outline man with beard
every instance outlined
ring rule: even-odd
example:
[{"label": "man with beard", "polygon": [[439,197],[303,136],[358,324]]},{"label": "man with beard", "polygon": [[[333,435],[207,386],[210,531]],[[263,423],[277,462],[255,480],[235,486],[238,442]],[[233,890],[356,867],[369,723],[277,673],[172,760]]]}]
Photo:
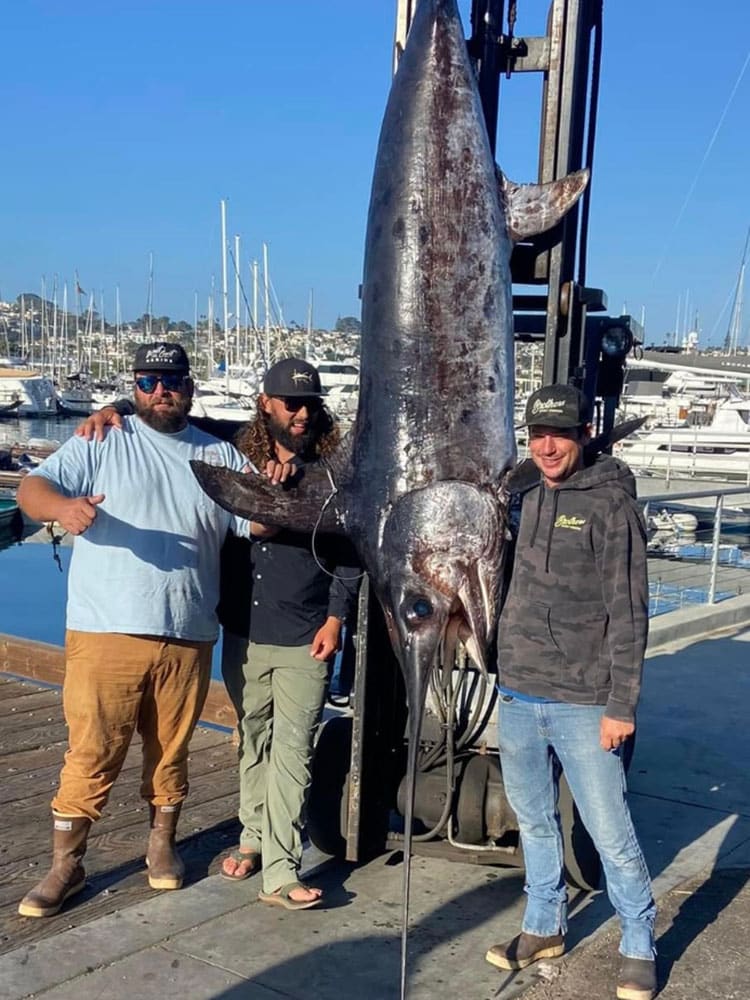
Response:
[{"label": "man with beard", "polygon": [[135,414],[124,419],[123,431],[96,442],[73,437],[23,480],[18,492],[18,504],[33,520],[56,521],[75,537],[69,577],[63,703],[70,742],[53,805],[53,863],[51,869],[18,905],[21,916],[46,917],[58,912],[67,898],[85,888],[82,862],[92,821],[99,819],[125,759],[134,731],[141,735],[143,753],[141,794],[149,806],[151,826],[146,856],[149,884],[155,889],[179,889],[185,869],[174,845],[177,820],[188,789],[187,747],[204,702],[210,679],[211,650],[218,633],[217,606],[221,546],[231,525],[238,534],[247,533],[249,524],[225,512],[202,492],[188,465],[192,458],[241,470],[248,464],[234,447],[187,424],[193,390],[186,351],[175,343],[156,343],[139,346],[134,363]]},{"label": "man with beard", "polygon": [[[360,572],[343,543],[328,536],[317,537],[313,551],[311,536],[288,530],[267,529],[252,523],[252,545],[242,540],[225,547],[220,614],[224,628],[222,674],[239,718],[240,821],[242,826],[239,846],[222,862],[222,876],[235,880],[246,878],[262,866],[263,901],[290,909],[304,909],[321,903],[321,891],[297,881],[302,855],[301,829],[304,803],[309,784],[313,741],[320,719],[327,680],[327,664],[340,646],[342,623],[354,608]],[[279,361],[267,371],[255,419],[236,436],[237,447],[258,467],[272,473],[274,467],[299,466],[328,457],[339,443],[339,431],[323,402],[318,370],[304,360],[292,357]],[[242,578],[252,582],[251,599],[236,583]]]},{"label": "man with beard", "polygon": [[[223,860],[221,874],[229,880],[244,880],[262,868],[262,901],[289,909],[306,909],[321,903],[322,890],[299,883],[304,803],[309,786],[313,742],[323,707],[329,662],[341,644],[341,625],[354,608],[360,573],[347,544],[325,535],[312,540],[310,535],[251,523],[251,541],[230,536],[223,553],[219,616],[224,629],[222,674],[238,717],[241,833],[239,845]],[[266,374],[255,417],[249,424],[191,418],[194,423],[225,438],[235,433],[236,447],[275,482],[284,482],[291,470],[330,456],[339,443],[339,430],[324,403],[319,374],[310,363],[292,356],[275,363]],[[111,409],[87,419],[78,432],[100,434],[105,423],[120,424]],[[124,413],[128,404],[117,403],[117,410]]]}]

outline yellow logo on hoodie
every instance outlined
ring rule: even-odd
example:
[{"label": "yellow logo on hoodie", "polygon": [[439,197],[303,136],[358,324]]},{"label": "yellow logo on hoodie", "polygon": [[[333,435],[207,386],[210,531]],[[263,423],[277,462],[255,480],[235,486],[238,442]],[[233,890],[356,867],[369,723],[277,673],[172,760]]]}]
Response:
[{"label": "yellow logo on hoodie", "polygon": [[562,528],[571,530],[580,531],[582,527],[586,523],[585,519],[574,516],[568,516],[563,514],[559,514],[554,524],[554,528]]}]

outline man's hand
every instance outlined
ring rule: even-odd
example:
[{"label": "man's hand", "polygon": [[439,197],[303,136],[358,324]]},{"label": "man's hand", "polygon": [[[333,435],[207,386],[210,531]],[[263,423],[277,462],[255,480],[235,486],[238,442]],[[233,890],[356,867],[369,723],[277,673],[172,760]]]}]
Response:
[{"label": "man's hand", "polygon": [[61,499],[55,520],[68,532],[73,535],[81,535],[93,524],[97,515],[97,506],[105,499],[105,495],[100,494],[95,496],[87,497],[67,498]]},{"label": "man's hand", "polygon": [[619,748],[629,736],[633,734],[635,730],[635,724],[631,722],[625,722],[610,718],[605,715],[602,718],[600,726],[600,746],[606,751],[615,750]]},{"label": "man's hand", "polygon": [[317,660],[326,661],[340,648],[341,621],[334,617],[329,617],[324,624],[318,631],[313,639],[310,649],[310,655]]},{"label": "man's hand", "polygon": [[296,466],[291,462],[281,462],[274,460],[270,460],[266,463],[265,470],[265,475],[275,485],[283,483],[298,471]]},{"label": "man's hand", "polygon": [[75,435],[83,437],[88,441],[92,440],[103,441],[105,436],[105,427],[112,426],[121,430],[123,421],[120,414],[111,406],[106,406],[87,417],[75,430]]}]

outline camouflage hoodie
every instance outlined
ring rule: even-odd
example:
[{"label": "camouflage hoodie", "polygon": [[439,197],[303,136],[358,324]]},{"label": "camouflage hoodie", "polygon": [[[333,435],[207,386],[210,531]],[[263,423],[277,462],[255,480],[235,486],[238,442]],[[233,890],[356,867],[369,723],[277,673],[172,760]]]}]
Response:
[{"label": "camouflage hoodie", "polygon": [[631,722],[639,696],[648,625],[648,593],[645,526],[636,502],[634,479],[626,465],[602,454],[593,464],[579,471],[554,490],[539,484],[524,494],[511,581],[501,617],[498,643],[499,683],[525,694],[576,704],[605,704],[608,717]]}]

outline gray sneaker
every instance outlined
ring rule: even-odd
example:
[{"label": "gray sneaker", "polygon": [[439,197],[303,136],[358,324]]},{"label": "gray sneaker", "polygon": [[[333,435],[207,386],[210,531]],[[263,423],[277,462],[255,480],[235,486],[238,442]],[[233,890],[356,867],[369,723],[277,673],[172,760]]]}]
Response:
[{"label": "gray sneaker", "polygon": [[655,961],[630,958],[623,958],[618,978],[616,995],[619,1000],[653,1000],[657,991],[657,982]]},{"label": "gray sneaker", "polygon": [[496,945],[489,949],[485,956],[487,961],[498,968],[511,971],[523,969],[541,959],[558,957],[564,953],[564,937],[560,934],[546,937],[529,934],[522,932],[507,943]]}]

